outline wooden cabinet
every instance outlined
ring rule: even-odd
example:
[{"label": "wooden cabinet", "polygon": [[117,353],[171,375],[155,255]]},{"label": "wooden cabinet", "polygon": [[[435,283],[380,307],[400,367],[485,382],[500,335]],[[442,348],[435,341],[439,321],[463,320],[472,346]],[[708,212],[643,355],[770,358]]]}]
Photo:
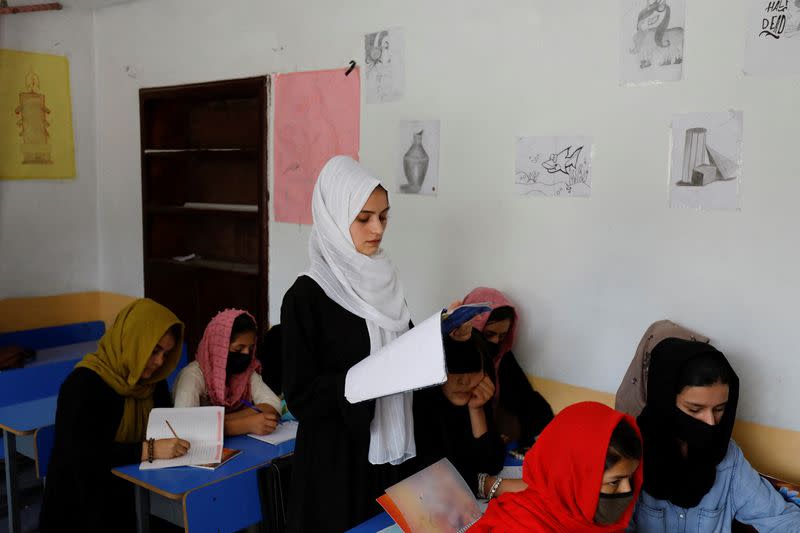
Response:
[{"label": "wooden cabinet", "polygon": [[[208,321],[220,310],[236,307],[248,310],[257,317],[260,334],[267,329],[268,266],[267,115],[269,80],[263,77],[168,87],[141,89],[140,95],[141,155],[143,214],[144,275],[145,295],[172,309],[186,325],[186,339],[192,357]],[[183,261],[178,259],[192,254],[196,257]]]}]

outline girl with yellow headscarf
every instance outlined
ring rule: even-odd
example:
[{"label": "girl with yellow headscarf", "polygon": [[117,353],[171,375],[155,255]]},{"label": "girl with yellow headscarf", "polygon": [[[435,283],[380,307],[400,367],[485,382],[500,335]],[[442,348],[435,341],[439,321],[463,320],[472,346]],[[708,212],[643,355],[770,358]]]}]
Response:
[{"label": "girl with yellow headscarf", "polygon": [[183,325],[171,311],[150,299],[139,299],[125,307],[117,316],[113,325],[100,340],[96,352],[85,356],[61,386],[57,403],[55,443],[49,467],[40,519],[40,531],[121,531],[133,529],[135,522],[132,486],[111,474],[110,470],[114,467],[141,461],[179,457],[187,452],[190,443],[179,439],[145,440],[148,416],[152,408],[172,406],[166,379],[178,364],[183,342]]}]

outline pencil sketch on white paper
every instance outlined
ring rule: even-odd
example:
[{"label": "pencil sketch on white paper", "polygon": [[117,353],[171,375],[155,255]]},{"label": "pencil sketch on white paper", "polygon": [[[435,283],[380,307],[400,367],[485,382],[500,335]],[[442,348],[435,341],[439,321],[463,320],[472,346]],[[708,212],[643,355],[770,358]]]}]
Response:
[{"label": "pencil sketch on white paper", "polygon": [[366,100],[368,104],[398,101],[403,97],[405,84],[404,34],[402,28],[391,28],[365,35],[364,39],[365,49],[365,70]]},{"label": "pencil sketch on white paper", "polygon": [[621,20],[620,55],[620,75],[622,85],[632,85],[681,80],[683,75],[686,0],[620,0]]},{"label": "pencil sketch on white paper", "polygon": [[670,206],[700,209],[740,209],[739,183],[741,179],[741,157],[743,138],[743,112],[734,110],[726,112],[689,113],[674,116],[672,122],[672,152],[670,162]]},{"label": "pencil sketch on white paper", "polygon": [[575,136],[564,137],[540,136],[538,137],[518,137],[516,148],[515,175],[516,188],[519,195],[555,197],[591,197],[591,169],[592,141],[591,137]]},{"label": "pencil sketch on white paper", "polygon": [[800,6],[800,0],[749,0],[750,7],[746,23],[746,42],[744,64],[744,73],[748,75],[792,75],[800,72]]},{"label": "pencil sketch on white paper", "polygon": [[398,192],[410,194],[436,195],[438,190],[439,173],[439,142],[440,122],[437,120],[415,121],[401,121],[398,126],[398,149],[397,158]]}]

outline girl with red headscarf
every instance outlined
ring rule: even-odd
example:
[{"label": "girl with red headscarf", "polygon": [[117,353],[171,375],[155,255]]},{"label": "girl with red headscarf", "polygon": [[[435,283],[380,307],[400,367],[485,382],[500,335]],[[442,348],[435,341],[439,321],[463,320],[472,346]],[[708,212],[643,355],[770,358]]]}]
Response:
[{"label": "girl with red headscarf", "polygon": [[515,337],[517,325],[519,321],[514,304],[501,292],[493,288],[479,287],[470,292],[463,300],[462,304],[487,303],[493,310],[477,316],[471,322],[472,327],[482,334],[489,347],[491,362],[487,370],[495,385],[495,392],[493,400],[494,415],[498,429],[507,441],[517,441],[520,448],[529,448],[533,443],[535,438],[553,418],[553,410],[547,402],[533,387],[511,351]]},{"label": "girl with red headscarf", "polygon": [[551,422],[538,439],[534,447],[526,454],[523,466],[523,479],[527,486],[524,491],[505,494],[491,501],[485,515],[469,530],[480,532],[539,532],[566,533],[621,532],[625,530],[631,519],[642,484],[642,445],[639,430],[633,418],[596,402],[582,402],[566,408]]},{"label": "girl with red headscarf", "polygon": [[277,395],[262,381],[260,361],[255,357],[256,325],[254,318],[246,311],[231,309],[219,313],[209,323],[199,344],[196,359],[182,370],[177,379],[174,391],[175,407],[220,406],[225,407],[225,435],[237,435],[251,433],[262,435],[268,434],[275,430],[280,417],[281,402]]}]

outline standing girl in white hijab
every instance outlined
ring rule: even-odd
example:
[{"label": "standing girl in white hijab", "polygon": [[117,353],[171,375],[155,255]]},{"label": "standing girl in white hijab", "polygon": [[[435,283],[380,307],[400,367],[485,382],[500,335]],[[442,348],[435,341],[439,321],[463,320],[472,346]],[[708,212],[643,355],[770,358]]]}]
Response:
[{"label": "standing girl in white hijab", "polygon": [[309,244],[310,268],[299,277],[284,297],[282,309],[284,388],[288,407],[300,423],[294,454],[288,530],[293,531],[344,531],[381,512],[375,501],[400,476],[396,465],[415,455],[411,392],[350,405],[344,395],[345,377],[349,368],[409,329],[410,316],[396,271],[381,245],[389,213],[388,193],[366,169],[349,157],[335,156],[322,169],[312,197],[313,226]]}]

